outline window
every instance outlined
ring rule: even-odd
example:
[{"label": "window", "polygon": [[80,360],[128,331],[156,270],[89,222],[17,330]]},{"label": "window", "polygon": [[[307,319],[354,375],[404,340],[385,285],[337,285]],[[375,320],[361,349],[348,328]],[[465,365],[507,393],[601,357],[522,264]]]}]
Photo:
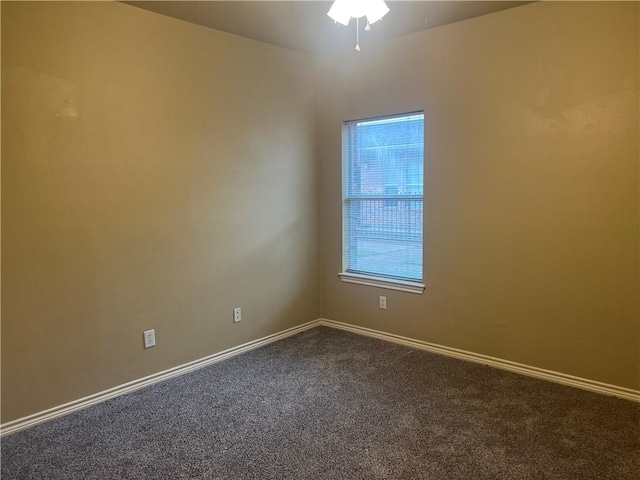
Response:
[{"label": "window", "polygon": [[346,122],[343,129],[343,189],[344,193],[343,216],[343,272],[338,275],[344,281],[418,293],[423,292],[423,188],[424,154],[424,114],[420,112],[386,117]]}]

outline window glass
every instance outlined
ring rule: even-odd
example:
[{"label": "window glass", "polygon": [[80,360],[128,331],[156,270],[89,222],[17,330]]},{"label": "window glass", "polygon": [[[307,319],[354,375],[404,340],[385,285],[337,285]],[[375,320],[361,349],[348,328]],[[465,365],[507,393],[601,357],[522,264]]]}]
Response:
[{"label": "window glass", "polygon": [[424,117],[422,112],[397,116],[349,122],[345,124],[344,144],[345,190],[344,208],[345,222],[345,268],[347,272],[410,280],[422,280],[423,199],[424,145]]}]

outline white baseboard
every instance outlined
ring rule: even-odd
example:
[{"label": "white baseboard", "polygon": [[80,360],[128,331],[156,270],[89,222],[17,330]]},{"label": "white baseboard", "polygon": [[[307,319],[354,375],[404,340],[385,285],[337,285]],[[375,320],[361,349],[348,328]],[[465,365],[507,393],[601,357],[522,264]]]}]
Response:
[{"label": "white baseboard", "polygon": [[417,349],[477,363],[513,372],[628,400],[640,402],[640,391],[617,386],[513,362],[506,360],[417,340],[358,326],[321,318],[223,351],[188,363],[129,382],[83,398],[0,425],[0,436],[4,436],[83,409],[105,401],[134,391],[193,371],[321,325],[387,341]]},{"label": "white baseboard", "polygon": [[71,402],[0,425],[0,436],[4,436],[83,409],[105,401],[134,391],[193,371],[243,353],[277,341],[315,327],[319,325],[318,319],[313,321],[252,341],[188,363],[150,375],[109,389]]},{"label": "white baseboard", "polygon": [[362,327],[326,319],[320,319],[318,323],[324,326],[335,328],[358,334],[383,340],[413,348],[485,365],[561,384],[575,387],[640,403],[640,391],[565,374],[526,365],[506,360],[426,342]]}]

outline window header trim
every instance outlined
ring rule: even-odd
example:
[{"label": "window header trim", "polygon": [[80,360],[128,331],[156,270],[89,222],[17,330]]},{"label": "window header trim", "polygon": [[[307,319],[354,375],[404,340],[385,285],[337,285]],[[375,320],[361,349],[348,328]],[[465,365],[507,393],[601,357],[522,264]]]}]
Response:
[{"label": "window header trim", "polygon": [[424,110],[417,110],[413,111],[393,114],[378,116],[374,116],[358,118],[344,121],[343,123],[344,125],[358,123],[364,123],[391,120],[395,118],[402,117],[407,117],[423,115],[424,117]]}]

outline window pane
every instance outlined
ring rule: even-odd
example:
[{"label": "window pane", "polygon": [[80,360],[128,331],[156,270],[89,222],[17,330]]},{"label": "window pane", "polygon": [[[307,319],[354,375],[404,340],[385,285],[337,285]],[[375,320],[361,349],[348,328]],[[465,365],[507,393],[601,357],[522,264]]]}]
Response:
[{"label": "window pane", "polygon": [[347,191],[348,196],[361,195],[423,195],[423,115],[412,115],[405,117],[396,117],[391,119],[355,122],[347,123],[347,148],[348,166]]},{"label": "window pane", "polygon": [[347,203],[348,227],[348,271],[359,273],[371,273],[407,279],[422,279],[422,260],[423,216],[421,200],[400,200],[352,200]]},{"label": "window pane", "polygon": [[422,198],[423,194],[424,122],[422,113],[402,116],[346,123],[345,147],[346,157],[346,197],[345,201],[347,261],[346,269],[352,272],[395,277],[416,280],[422,280]]}]

